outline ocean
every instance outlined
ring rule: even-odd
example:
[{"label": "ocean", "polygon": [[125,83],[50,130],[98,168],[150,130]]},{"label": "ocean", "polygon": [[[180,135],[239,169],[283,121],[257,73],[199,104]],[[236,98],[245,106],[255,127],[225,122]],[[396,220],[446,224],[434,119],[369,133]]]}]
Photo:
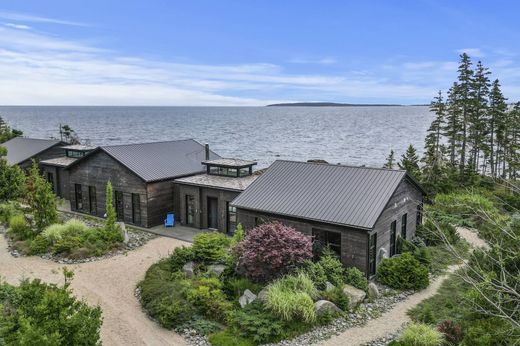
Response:
[{"label": "ocean", "polygon": [[258,160],[258,167],[265,167],[277,159],[298,160],[321,159],[334,163],[381,167],[391,148],[400,156],[411,143],[422,153],[425,133],[433,118],[427,106],[298,107],[138,107],[32,106],[0,106],[0,114],[12,127],[22,130],[25,136],[39,138],[59,137],[59,124],[69,124],[83,141],[95,145],[109,145],[193,138],[201,143],[208,143],[210,148],[222,156]]}]

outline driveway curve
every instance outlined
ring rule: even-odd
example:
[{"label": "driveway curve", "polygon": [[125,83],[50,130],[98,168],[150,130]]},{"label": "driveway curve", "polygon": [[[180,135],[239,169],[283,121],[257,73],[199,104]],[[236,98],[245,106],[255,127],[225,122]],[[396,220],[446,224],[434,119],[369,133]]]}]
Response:
[{"label": "driveway curve", "polygon": [[[75,295],[86,300],[90,305],[99,305],[103,311],[103,323],[101,331],[101,338],[104,345],[188,345],[180,335],[163,328],[146,316],[134,295],[135,286],[144,276],[146,271],[153,263],[166,256],[173,248],[190,244],[179,240],[163,237],[159,237],[151,240],[141,247],[126,254],[116,256],[98,261],[66,266],[75,272],[71,287]],[[0,235],[0,278],[12,284],[17,284],[22,278],[39,278],[43,281],[51,283],[63,283],[62,267],[65,265],[42,259],[36,256],[13,258],[7,249],[7,243],[3,235]]]}]

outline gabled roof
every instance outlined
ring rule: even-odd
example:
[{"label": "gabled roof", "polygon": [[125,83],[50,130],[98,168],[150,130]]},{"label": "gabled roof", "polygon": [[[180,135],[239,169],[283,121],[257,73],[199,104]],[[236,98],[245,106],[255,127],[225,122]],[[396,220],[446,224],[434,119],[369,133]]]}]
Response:
[{"label": "gabled roof", "polygon": [[[373,229],[377,220],[402,180],[409,177],[405,171],[373,168],[277,160],[267,170],[230,204],[240,208],[293,217],[365,229]],[[410,178],[411,183],[415,185],[422,193],[424,191]]]},{"label": "gabled roof", "polygon": [[[192,139],[146,143],[106,146],[100,147],[90,152],[69,166],[69,168],[79,164],[93,155],[101,151],[106,153],[145,181],[149,182],[169,179],[194,174],[205,171],[205,167],[201,163],[205,158],[205,146]],[[216,159],[221,157],[210,150],[210,159]]]},{"label": "gabled roof", "polygon": [[59,140],[45,139],[38,139],[22,137],[16,137],[0,145],[1,146],[6,148],[8,152],[7,153],[6,159],[9,165],[14,165],[19,164],[59,144],[63,144]]}]

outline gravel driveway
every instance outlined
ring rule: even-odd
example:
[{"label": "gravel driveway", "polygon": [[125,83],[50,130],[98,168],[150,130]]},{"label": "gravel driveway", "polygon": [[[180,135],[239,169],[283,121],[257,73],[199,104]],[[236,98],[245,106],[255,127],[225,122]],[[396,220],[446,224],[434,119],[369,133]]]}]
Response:
[{"label": "gravel driveway", "polygon": [[[67,266],[76,273],[71,286],[76,296],[86,299],[91,304],[100,305],[103,311],[103,323],[101,331],[102,343],[108,345],[186,345],[185,341],[180,335],[162,328],[156,323],[149,319],[141,309],[138,301],[134,296],[134,290],[137,282],[141,280],[149,266],[168,254],[175,247],[190,244],[177,240],[164,237],[159,237],[151,240],[143,246],[126,254],[98,261]],[[0,277],[9,283],[16,284],[23,278],[38,278],[51,283],[63,283],[63,277],[61,269],[63,265],[34,256],[15,258],[7,251],[7,243],[3,235],[0,235]]]}]

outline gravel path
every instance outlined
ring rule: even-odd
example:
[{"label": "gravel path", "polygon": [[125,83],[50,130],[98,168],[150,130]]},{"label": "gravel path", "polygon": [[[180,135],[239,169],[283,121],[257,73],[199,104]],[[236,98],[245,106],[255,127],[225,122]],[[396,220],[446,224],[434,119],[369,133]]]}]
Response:
[{"label": "gravel path", "polygon": [[[186,345],[186,341],[179,335],[163,328],[146,316],[134,295],[135,286],[143,277],[148,268],[174,248],[188,243],[165,237],[159,237],[151,240],[139,249],[104,260],[94,262],[71,265],[67,266],[74,271],[75,275],[71,286],[75,295],[84,299],[91,304],[100,305],[103,311],[103,324],[101,332],[103,345]],[[23,278],[38,278],[51,283],[63,283],[63,277],[61,269],[63,265],[34,256],[15,258],[7,251],[7,243],[4,236],[0,234],[0,277],[9,283],[16,284]]]},{"label": "gravel path", "polygon": [[[320,345],[329,346],[356,346],[364,344],[376,339],[382,338],[401,329],[404,324],[411,322],[406,312],[417,305],[422,301],[435,295],[443,282],[448,278],[450,273],[460,267],[459,265],[453,265],[447,270],[447,274],[440,276],[433,280],[427,288],[410,296],[405,300],[397,304],[390,310],[383,314],[378,318],[370,321],[362,326],[351,328],[344,332],[327,340],[323,341]],[[472,247],[487,247],[486,242],[480,238],[475,231],[460,227],[456,230]]]}]

